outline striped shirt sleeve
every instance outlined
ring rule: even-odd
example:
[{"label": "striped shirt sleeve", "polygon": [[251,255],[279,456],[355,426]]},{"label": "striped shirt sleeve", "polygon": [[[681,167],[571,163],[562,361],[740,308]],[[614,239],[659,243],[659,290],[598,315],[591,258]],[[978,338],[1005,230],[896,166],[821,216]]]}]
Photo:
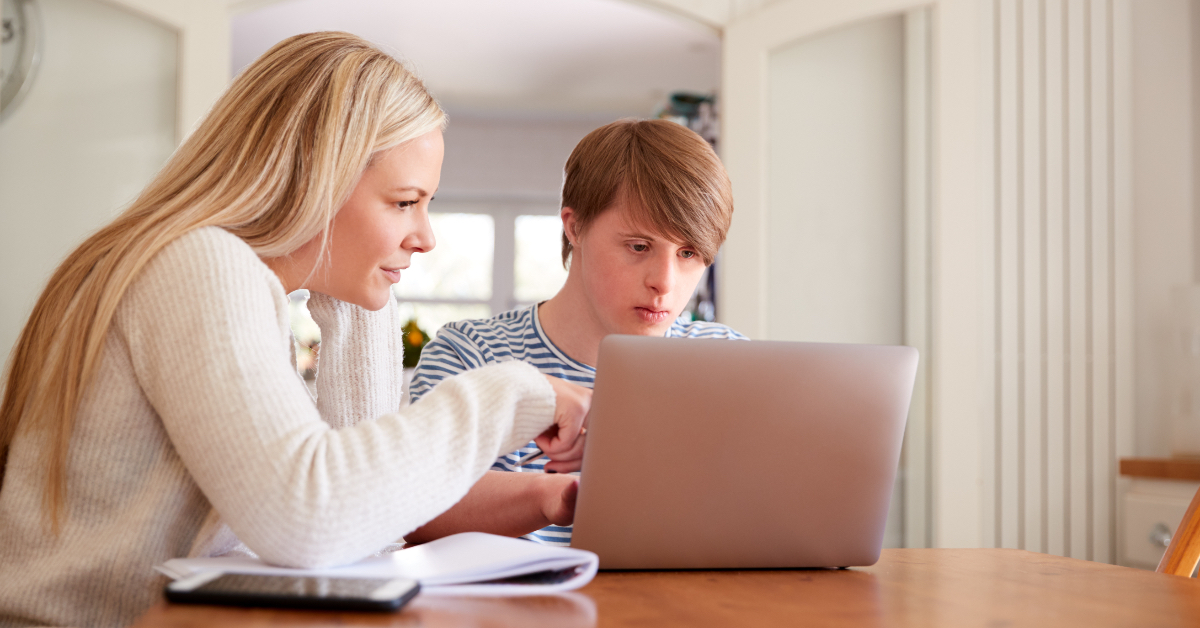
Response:
[{"label": "striped shirt sleeve", "polygon": [[415,402],[431,390],[444,379],[483,365],[487,362],[479,349],[462,331],[446,326],[441,329],[437,336],[424,347],[410,385],[410,402]]}]

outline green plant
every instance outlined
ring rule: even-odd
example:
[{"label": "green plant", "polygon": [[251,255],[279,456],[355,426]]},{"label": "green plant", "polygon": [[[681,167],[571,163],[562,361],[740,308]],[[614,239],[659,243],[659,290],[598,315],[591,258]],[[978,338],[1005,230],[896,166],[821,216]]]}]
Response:
[{"label": "green plant", "polygon": [[429,335],[419,328],[415,319],[411,319],[402,326],[402,339],[404,352],[403,361],[404,368],[415,368],[418,362],[423,348],[430,340]]}]

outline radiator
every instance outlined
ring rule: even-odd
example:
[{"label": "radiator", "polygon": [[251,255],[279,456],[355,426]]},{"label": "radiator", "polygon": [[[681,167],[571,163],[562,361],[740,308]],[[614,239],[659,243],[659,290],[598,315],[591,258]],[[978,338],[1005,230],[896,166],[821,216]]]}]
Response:
[{"label": "radiator", "polygon": [[1117,457],[1131,452],[1132,373],[1130,153],[1129,0],[1001,0],[988,3],[981,35],[985,73],[985,208],[989,230],[980,255],[990,280],[983,288],[985,408],[984,483],[984,540],[989,544],[1107,562],[1115,561]]}]

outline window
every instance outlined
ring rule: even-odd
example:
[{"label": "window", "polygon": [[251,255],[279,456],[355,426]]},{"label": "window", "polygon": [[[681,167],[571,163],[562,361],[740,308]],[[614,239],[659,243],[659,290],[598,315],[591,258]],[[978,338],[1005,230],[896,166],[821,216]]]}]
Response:
[{"label": "window", "polygon": [[553,296],[564,284],[567,273],[562,261],[561,252],[562,224],[559,215],[521,215],[516,218],[515,227],[514,296],[518,306],[542,301]]},{"label": "window", "polygon": [[401,281],[392,287],[400,306],[402,320],[415,319],[420,327],[431,335],[444,323],[465,318],[489,317],[493,291],[495,240],[495,220],[487,213],[431,213],[430,220],[437,243],[432,251],[413,255],[410,267],[402,273]]},{"label": "window", "polygon": [[480,201],[438,198],[429,217],[438,243],[432,252],[413,255],[413,263],[394,288],[403,321],[413,319],[431,336],[446,323],[466,318],[483,318],[550,298],[560,289],[567,276],[561,262],[561,228],[557,199],[507,200]]}]

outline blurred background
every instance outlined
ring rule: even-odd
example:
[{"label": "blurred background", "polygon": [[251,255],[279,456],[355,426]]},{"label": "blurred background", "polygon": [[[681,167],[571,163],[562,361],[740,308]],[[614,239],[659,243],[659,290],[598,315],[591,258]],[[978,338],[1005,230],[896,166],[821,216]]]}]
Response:
[{"label": "blurred background", "polygon": [[[719,320],[757,339],[909,344],[923,355],[886,542],[894,546],[1001,546],[1152,567],[1162,549],[1153,524],[1173,527],[1200,478],[1155,482],[1121,474],[1121,459],[1137,457],[1179,462],[1200,454],[1200,365],[1200,300],[1193,296],[1200,265],[1197,174],[1200,7],[1191,0],[450,0],[3,0],[0,59],[0,346],[6,355],[51,271],[75,244],[127,205],[240,69],[284,36],[334,28],[360,34],[409,61],[450,112],[442,186],[432,208],[438,248],[418,260],[396,290],[402,309],[429,335],[448,320],[489,315],[546,299],[564,280],[556,236],[561,167],[574,144],[591,129],[621,117],[670,117],[707,133],[734,180],[736,210],[729,238],[690,315]],[[295,328],[301,341],[316,342],[297,294]]]}]

